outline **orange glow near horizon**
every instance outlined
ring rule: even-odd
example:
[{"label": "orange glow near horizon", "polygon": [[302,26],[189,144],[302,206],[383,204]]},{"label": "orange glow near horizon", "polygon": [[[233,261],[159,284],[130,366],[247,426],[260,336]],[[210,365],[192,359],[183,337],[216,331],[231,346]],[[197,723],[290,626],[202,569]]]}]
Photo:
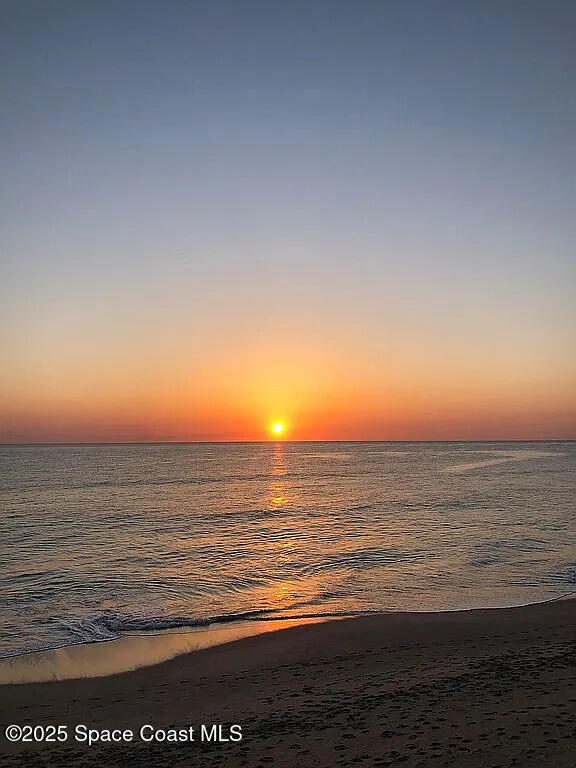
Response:
[{"label": "orange glow near horizon", "polygon": [[532,359],[503,358],[495,349],[482,368],[478,345],[454,348],[447,339],[433,347],[414,348],[393,338],[386,342],[387,354],[376,354],[377,347],[344,331],[335,338],[306,335],[294,329],[265,334],[249,328],[202,345],[192,362],[187,345],[173,339],[169,345],[125,343],[109,338],[110,361],[103,366],[98,355],[88,355],[79,348],[55,348],[49,361],[44,350],[35,350],[44,363],[32,369],[32,353],[15,361],[0,390],[0,442],[79,442],[234,441],[503,439],[558,439],[574,437],[574,420],[572,375],[559,380],[551,375],[551,365],[528,369]]}]

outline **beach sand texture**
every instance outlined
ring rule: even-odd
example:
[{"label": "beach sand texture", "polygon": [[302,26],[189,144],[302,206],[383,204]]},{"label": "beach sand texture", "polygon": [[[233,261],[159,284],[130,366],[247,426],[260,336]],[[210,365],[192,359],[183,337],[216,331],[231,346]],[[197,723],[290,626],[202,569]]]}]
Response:
[{"label": "beach sand texture", "polygon": [[138,728],[146,722],[160,728],[218,723],[242,725],[243,740],[237,743],[166,743],[86,746],[79,744],[12,746],[2,736],[0,758],[2,766],[160,766],[346,768],[354,766],[481,766],[485,768],[576,767],[575,600],[562,600],[534,606],[441,613],[401,613],[348,619],[292,628],[190,653],[155,666],[108,677],[0,687],[1,724],[86,724],[92,727]]}]

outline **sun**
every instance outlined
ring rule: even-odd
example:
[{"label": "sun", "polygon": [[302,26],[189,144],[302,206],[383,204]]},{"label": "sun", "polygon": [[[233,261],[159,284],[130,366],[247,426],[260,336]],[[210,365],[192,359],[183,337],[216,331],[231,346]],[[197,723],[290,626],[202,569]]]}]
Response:
[{"label": "sun", "polygon": [[271,424],[270,429],[273,434],[279,436],[283,434],[285,430],[285,425],[281,422],[275,422]]}]

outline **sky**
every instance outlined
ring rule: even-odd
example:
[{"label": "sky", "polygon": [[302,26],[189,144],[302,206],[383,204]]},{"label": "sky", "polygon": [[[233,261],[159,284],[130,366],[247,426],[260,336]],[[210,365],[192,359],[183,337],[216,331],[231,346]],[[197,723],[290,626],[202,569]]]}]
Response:
[{"label": "sky", "polygon": [[573,38],[576,6],[564,0],[366,0],[218,1],[97,0],[3,0],[0,9],[0,164],[1,332],[0,442],[58,442],[267,439],[271,422],[283,422],[287,440],[576,439],[576,339],[574,253],[576,229],[576,51]]}]

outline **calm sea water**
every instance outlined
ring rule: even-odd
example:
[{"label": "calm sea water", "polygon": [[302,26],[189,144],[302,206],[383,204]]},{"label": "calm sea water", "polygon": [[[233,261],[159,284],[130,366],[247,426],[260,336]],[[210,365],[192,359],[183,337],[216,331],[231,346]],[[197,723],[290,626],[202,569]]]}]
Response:
[{"label": "calm sea water", "polygon": [[0,533],[3,565],[0,571],[0,655],[72,643],[109,639],[127,632],[142,632],[231,620],[386,610],[421,610],[508,605],[552,599],[576,589],[575,527],[576,443],[341,443],[189,444],[0,447],[0,466],[2,479]]}]

